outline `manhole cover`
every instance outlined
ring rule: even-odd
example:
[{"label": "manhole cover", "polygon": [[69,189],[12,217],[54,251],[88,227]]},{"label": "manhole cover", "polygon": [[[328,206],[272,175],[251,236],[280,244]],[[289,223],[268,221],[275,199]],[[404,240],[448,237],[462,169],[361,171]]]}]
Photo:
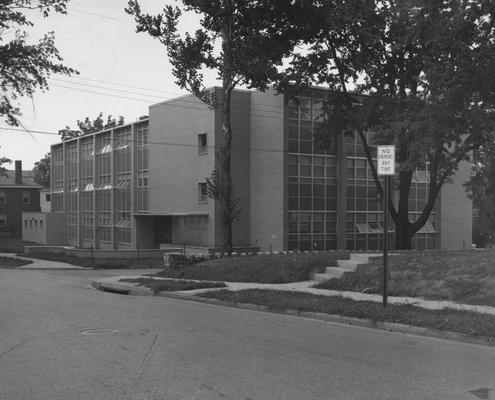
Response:
[{"label": "manhole cover", "polygon": [[109,334],[114,334],[120,332],[120,329],[114,328],[93,328],[89,329],[81,330],[80,333],[82,335],[90,335]]}]

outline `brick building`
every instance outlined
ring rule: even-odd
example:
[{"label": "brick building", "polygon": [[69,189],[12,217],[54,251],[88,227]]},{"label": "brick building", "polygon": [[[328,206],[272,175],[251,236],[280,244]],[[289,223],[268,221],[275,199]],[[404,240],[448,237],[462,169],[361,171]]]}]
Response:
[{"label": "brick building", "polygon": [[[205,179],[213,170],[221,132],[221,110],[211,110],[193,96],[186,96],[149,106],[149,115],[133,123],[53,145],[51,153],[52,212],[65,214],[67,245],[108,249],[155,248],[161,245],[184,245],[202,250],[218,247],[220,240],[220,211],[218,205],[206,196]],[[234,246],[292,250],[355,249],[379,249],[383,234],[382,215],[376,191],[359,138],[348,138],[337,141],[333,147],[325,152],[315,143],[313,134],[318,127],[325,90],[314,89],[294,102],[272,92],[234,91],[232,107],[233,140],[232,145],[232,170],[237,195],[241,198],[242,212],[234,227]],[[463,163],[452,183],[445,186],[429,221],[412,241],[415,248],[460,248],[471,245],[472,207],[461,184],[469,172],[469,164]],[[412,218],[422,209],[427,197],[429,174],[426,168],[415,173],[411,190],[410,207]]]},{"label": "brick building", "polygon": [[22,236],[22,212],[31,212],[40,211],[40,191],[42,187],[34,182],[34,174],[30,171],[22,171],[22,161],[15,161],[15,170],[8,170],[6,176],[0,176],[0,232],[17,237]]}]

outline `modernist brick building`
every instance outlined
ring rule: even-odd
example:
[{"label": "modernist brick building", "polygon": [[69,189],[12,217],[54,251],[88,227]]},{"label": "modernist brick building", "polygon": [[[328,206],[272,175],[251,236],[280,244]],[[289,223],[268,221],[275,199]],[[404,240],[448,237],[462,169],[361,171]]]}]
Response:
[{"label": "modernist brick building", "polygon": [[42,187],[34,182],[34,174],[30,171],[22,171],[22,164],[19,160],[15,162],[15,170],[8,170],[6,176],[0,176],[0,232],[17,237],[22,236],[22,212],[31,212],[40,211],[40,191]]},{"label": "modernist brick building", "polygon": [[[152,248],[165,244],[186,245],[191,247],[216,248],[220,242],[218,205],[206,196],[205,178],[209,176],[215,165],[215,152],[218,148],[221,129],[220,111],[210,109],[193,96],[186,96],[150,106],[149,116],[127,125],[52,145],[52,211],[65,214],[67,245],[105,249]],[[272,92],[236,91],[233,96],[232,117],[233,127],[232,168],[237,194],[242,198],[242,212],[234,228],[234,246],[293,250],[354,249],[379,249],[383,233],[381,208],[359,139],[350,138],[341,140],[324,153],[315,142],[313,134],[318,127],[325,90],[314,89],[294,102]],[[471,203],[466,197],[462,184],[469,171],[469,164],[462,165],[453,182],[444,188],[430,220],[414,239],[415,248],[460,248],[471,245]],[[409,206],[412,214],[420,211],[427,198],[428,174],[426,170],[415,173]]]}]

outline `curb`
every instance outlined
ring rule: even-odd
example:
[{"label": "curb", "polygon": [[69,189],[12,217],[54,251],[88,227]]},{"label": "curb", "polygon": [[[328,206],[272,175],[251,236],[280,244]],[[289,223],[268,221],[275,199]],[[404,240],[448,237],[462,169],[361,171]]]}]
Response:
[{"label": "curb", "polygon": [[[494,338],[478,336],[470,336],[460,333],[445,331],[439,331],[421,327],[396,323],[375,321],[367,319],[363,319],[333,314],[329,314],[314,312],[291,310],[275,310],[265,306],[248,303],[238,303],[215,299],[205,298],[185,293],[163,291],[154,297],[163,297],[234,308],[307,318],[316,320],[385,331],[427,337],[456,341],[464,343],[495,347],[495,343]],[[111,282],[91,281],[91,286],[98,290],[116,294],[146,296],[154,296],[151,289],[123,283],[119,284]]]}]

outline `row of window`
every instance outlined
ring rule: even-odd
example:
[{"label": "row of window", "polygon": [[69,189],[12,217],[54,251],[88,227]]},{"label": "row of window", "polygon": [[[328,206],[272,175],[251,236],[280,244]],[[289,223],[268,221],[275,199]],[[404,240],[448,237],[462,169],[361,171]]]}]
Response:
[{"label": "row of window", "polygon": [[[30,192],[28,191],[22,191],[22,200],[21,200],[23,205],[29,205],[30,203]],[[7,200],[6,192],[4,191],[0,191],[0,205],[2,205],[6,204]]]},{"label": "row of window", "polygon": [[[40,220],[33,218],[29,219],[24,219],[24,226],[27,230],[28,226],[30,228],[43,228],[44,222],[42,219],[38,219]],[[0,226],[2,226],[2,219],[0,214]],[[3,220],[5,225],[6,222],[5,217]]]}]

